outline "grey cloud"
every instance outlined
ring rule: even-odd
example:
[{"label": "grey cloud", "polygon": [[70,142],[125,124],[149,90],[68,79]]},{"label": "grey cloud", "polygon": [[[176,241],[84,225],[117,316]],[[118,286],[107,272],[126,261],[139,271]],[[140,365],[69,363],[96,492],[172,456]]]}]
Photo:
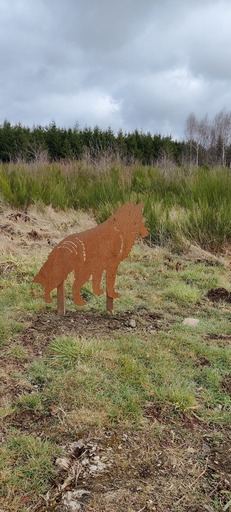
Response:
[{"label": "grey cloud", "polygon": [[105,0],[26,0],[0,0],[0,7],[0,110],[1,114],[0,123],[6,118],[10,121],[28,124],[47,124],[53,119],[60,125],[71,126],[78,120],[81,126],[97,124],[103,128],[110,126],[116,131],[120,128],[127,131],[135,128],[179,136],[183,133],[185,117],[192,111],[202,117],[207,113],[212,116],[224,107],[229,108],[231,98],[230,75],[231,38],[229,26],[231,15],[231,5],[229,0],[165,0],[119,0],[112,2]]}]

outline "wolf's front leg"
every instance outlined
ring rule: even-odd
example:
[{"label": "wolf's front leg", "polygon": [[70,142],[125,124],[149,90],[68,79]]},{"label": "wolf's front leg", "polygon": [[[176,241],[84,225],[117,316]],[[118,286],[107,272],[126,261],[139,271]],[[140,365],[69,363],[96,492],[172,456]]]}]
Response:
[{"label": "wolf's front leg", "polygon": [[103,290],[101,288],[101,283],[102,275],[103,271],[99,270],[100,271],[94,271],[93,275],[92,276],[92,282],[93,292],[98,295],[102,295],[103,294]]},{"label": "wolf's front leg", "polygon": [[89,272],[83,271],[79,274],[81,275],[77,275],[74,281],[72,289],[73,298],[76,305],[81,306],[85,305],[87,303],[86,302],[81,296],[80,292],[81,288],[89,278],[90,276]]},{"label": "wolf's front leg", "polygon": [[53,301],[53,300],[50,294],[51,294],[51,290],[45,289],[45,294],[44,299],[46,303],[52,303]]},{"label": "wolf's front leg", "polygon": [[106,269],[106,287],[107,295],[112,298],[118,298],[120,297],[120,293],[116,292],[114,289],[115,282],[118,265]]}]

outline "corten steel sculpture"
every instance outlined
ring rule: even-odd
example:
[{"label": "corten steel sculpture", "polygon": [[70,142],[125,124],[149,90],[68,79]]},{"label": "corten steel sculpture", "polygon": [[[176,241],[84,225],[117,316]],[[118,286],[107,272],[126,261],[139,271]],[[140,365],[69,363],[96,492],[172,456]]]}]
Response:
[{"label": "corten steel sculpture", "polygon": [[48,303],[52,302],[51,293],[53,289],[57,288],[58,314],[65,314],[65,299],[64,282],[70,272],[74,271],[75,275],[72,291],[75,304],[79,306],[85,305],[85,301],[80,295],[81,288],[89,279],[92,275],[92,282],[93,292],[98,295],[104,294],[101,288],[101,281],[104,270],[106,273],[107,311],[113,312],[113,299],[121,295],[114,290],[115,279],[118,267],[121,261],[127,257],[137,238],[147,236],[148,232],[143,222],[142,213],[142,203],[137,205],[127,204],[122,206],[104,222],[96,227],[80,233],[72,234],[66,237],[53,248],[46,261],[32,282],[39,283],[45,290],[45,301]]}]

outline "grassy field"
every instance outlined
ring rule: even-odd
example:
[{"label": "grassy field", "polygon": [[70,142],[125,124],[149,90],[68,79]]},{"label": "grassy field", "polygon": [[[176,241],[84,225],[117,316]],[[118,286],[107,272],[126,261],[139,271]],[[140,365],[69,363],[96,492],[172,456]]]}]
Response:
[{"label": "grassy field", "polygon": [[[128,258],[120,265],[117,282],[122,298],[115,300],[115,314],[105,314],[105,297],[94,297],[90,284],[85,285],[83,293],[88,303],[84,308],[75,308],[71,295],[72,275],[67,282],[67,313],[65,317],[57,317],[55,296],[53,305],[45,305],[39,286],[31,290],[31,281],[53,246],[68,233],[95,226],[95,218],[80,210],[57,211],[50,207],[31,207],[25,212],[1,205],[0,287],[1,401],[0,413],[1,457],[0,461],[1,479],[0,508],[6,512],[33,512],[82,510],[88,512],[138,512],[142,511],[177,512],[228,511],[231,505],[230,478],[231,469],[230,432],[231,377],[230,370],[231,314],[230,251],[222,256],[203,250],[197,245],[185,246],[184,252],[179,253],[166,246],[150,246],[142,242],[136,244]],[[198,320],[197,325],[187,325],[186,318]]]},{"label": "grassy field", "polygon": [[231,174],[230,169],[184,168],[174,168],[168,167],[160,168],[137,165],[126,167],[121,164],[114,164],[109,160],[92,165],[88,162],[80,161],[74,161],[59,163],[20,163],[0,164],[0,195],[10,206],[27,209],[30,204],[39,206],[50,205],[56,208],[64,210],[70,208],[92,211],[98,221],[102,222],[122,203],[131,201],[144,203],[144,211],[147,225],[149,229],[151,242],[163,245],[170,244],[174,250],[181,250],[191,243],[196,243],[206,250],[217,251],[224,250],[231,242]]}]

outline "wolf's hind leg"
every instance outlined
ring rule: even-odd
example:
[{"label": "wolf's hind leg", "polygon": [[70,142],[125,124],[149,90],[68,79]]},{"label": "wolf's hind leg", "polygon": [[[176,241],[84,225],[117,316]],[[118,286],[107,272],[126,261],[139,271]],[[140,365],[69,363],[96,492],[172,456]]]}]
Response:
[{"label": "wolf's hind leg", "polygon": [[80,286],[79,288],[78,283],[74,282],[72,289],[72,292],[74,303],[79,306],[83,306],[87,303],[86,302],[81,296],[80,291]]}]

